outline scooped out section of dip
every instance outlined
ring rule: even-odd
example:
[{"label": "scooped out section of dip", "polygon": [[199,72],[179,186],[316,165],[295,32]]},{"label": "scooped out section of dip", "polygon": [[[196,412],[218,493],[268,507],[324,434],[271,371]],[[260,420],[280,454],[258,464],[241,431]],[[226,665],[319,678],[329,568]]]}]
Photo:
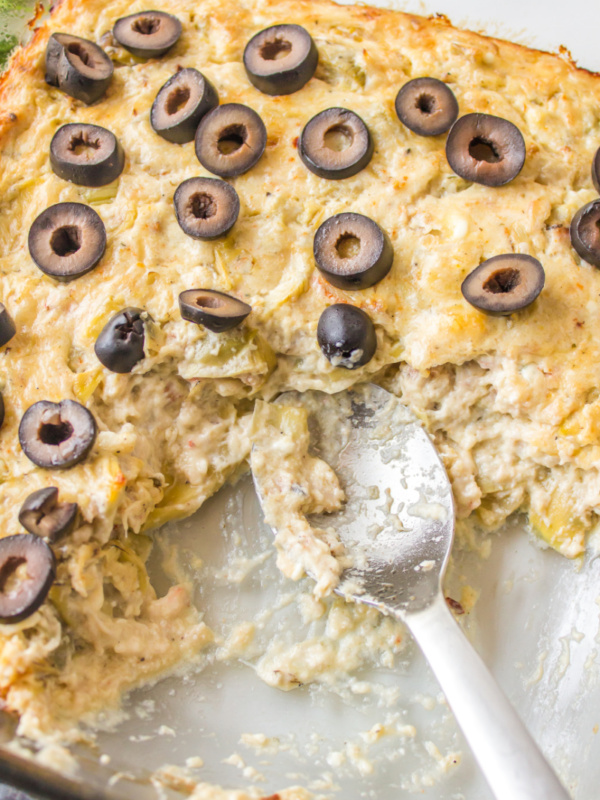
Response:
[{"label": "scooped out section of dip", "polygon": [[348,563],[344,556],[343,548],[337,539],[325,530],[312,527],[307,519],[307,515],[339,510],[344,500],[344,493],[334,472],[324,461],[308,454],[309,437],[307,409],[256,401],[250,432],[252,444],[250,465],[261,494],[261,501],[266,521],[275,533],[275,545],[278,551],[278,565],[285,575],[296,581],[307,572],[316,580],[315,595],[328,594],[337,584],[342,571]]}]

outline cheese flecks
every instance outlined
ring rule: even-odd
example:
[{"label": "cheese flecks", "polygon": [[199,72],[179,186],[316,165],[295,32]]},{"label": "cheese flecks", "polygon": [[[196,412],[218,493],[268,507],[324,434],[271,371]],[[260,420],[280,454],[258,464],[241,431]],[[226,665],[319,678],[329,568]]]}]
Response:
[{"label": "cheese flecks", "polygon": [[[17,52],[0,86],[0,299],[16,324],[17,334],[0,352],[0,386],[7,413],[0,435],[0,524],[3,536],[18,533],[17,512],[28,493],[55,484],[63,501],[79,503],[83,524],[61,545],[58,578],[49,602],[25,622],[0,630],[0,691],[9,708],[21,713],[21,733],[68,732],[76,719],[117,702],[121,692],[198,655],[213,639],[182,584],[158,599],[145,571],[153,527],[193,512],[247,461],[260,418],[264,464],[289,482],[313,490],[325,479],[333,509],[343,500],[333,475],[308,458],[298,465],[269,442],[272,410],[266,404],[285,389],[337,391],[373,378],[400,396],[427,423],[449,472],[461,521],[495,529],[513,511],[524,509],[542,539],[568,556],[579,555],[600,507],[600,346],[596,334],[600,275],[571,250],[567,226],[578,208],[596,197],[589,176],[591,159],[600,142],[600,79],[561,59],[452,28],[445,22],[364,7],[344,7],[318,0],[164,0],[160,8],[180,19],[184,32],[175,47],[159,60],[138,61],[120,47],[106,46],[116,68],[103,99],[87,107],[44,82],[44,50],[51,32],[64,31],[98,42],[132,8],[128,0],[61,0],[27,47]],[[209,243],[185,236],[173,212],[173,192],[185,179],[209,175],[196,160],[193,143],[173,145],[153,132],[148,115],[159,88],[181,67],[201,69],[218,91],[221,103],[242,102],[259,113],[267,128],[266,153],[250,171],[234,179],[241,212],[230,234]],[[446,161],[443,137],[420,138],[399,123],[393,105],[399,88],[415,76],[434,76],[451,86],[462,113],[479,112],[501,116],[519,127],[528,153],[520,176],[501,189],[470,184],[453,174]],[[58,201],[91,204],[107,228],[107,252],[93,272],[61,285],[39,271],[27,253],[27,234],[34,218]],[[396,256],[385,279],[363,291],[342,291],[328,284],[314,267],[313,236],[325,219],[345,211],[366,214],[388,233]],[[70,397],[90,408],[100,427],[97,442],[86,462],[51,476],[31,464],[18,446],[17,427],[25,410],[39,400],[59,401]],[[264,95],[249,83],[242,62],[243,47],[258,30],[279,23],[299,23],[311,34],[320,55],[316,74],[298,93],[280,97]],[[306,169],[297,153],[297,140],[306,122],[318,112],[347,106],[364,120],[374,138],[374,156],[366,168],[342,182],[323,180]],[[509,318],[489,318],[464,302],[459,289],[466,275],[487,258],[513,252],[535,256],[545,268],[546,288],[531,307]],[[47,152],[56,129],[68,122],[99,124],[115,133],[126,154],[125,169],[114,183],[96,190],[65,182],[52,173]],[[377,328],[378,351],[368,365],[352,371],[329,363],[320,352],[315,332],[323,308],[342,301],[366,310]],[[107,321],[127,305],[147,311],[145,356],[128,375],[111,374],[95,359],[93,344]],[[292,515],[300,530],[279,541],[281,564],[292,577],[306,569],[318,575],[323,593],[333,588],[343,563],[327,535],[308,530]],[[227,292],[252,306],[244,324],[220,335],[180,319],[178,293],[197,287]]]}]

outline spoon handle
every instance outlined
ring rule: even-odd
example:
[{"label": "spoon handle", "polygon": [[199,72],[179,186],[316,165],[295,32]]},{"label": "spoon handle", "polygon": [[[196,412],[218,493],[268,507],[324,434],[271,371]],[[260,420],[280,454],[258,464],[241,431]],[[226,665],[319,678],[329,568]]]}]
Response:
[{"label": "spoon handle", "polygon": [[506,697],[479,656],[467,640],[448,609],[443,597],[440,593],[433,604],[423,611],[403,613],[402,617],[420,646],[443,690],[457,720],[479,764],[496,800],[570,800],[568,795]]}]

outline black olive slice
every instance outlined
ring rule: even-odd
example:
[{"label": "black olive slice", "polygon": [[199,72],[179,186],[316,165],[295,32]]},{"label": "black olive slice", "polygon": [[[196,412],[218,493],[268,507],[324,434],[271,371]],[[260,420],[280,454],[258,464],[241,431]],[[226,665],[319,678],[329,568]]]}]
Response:
[{"label": "black olive slice", "polygon": [[46,51],[46,83],[56,86],[67,94],[89,105],[95,102],[103,96],[111,81],[114,69],[112,62],[101,47],[89,40],[63,33],[53,33],[49,39]]},{"label": "black olive slice", "polygon": [[185,67],[168,79],[158,92],[151,109],[150,119],[153,129],[166,140],[174,143],[183,144],[193,140],[199,123],[203,116],[219,104],[218,94],[214,86],[198,70]]},{"label": "black olive slice", "polygon": [[142,318],[143,310],[135,307],[128,307],[113,316],[107,323],[97,338],[94,349],[99,361],[108,369],[116,373],[129,373],[138,362],[144,358],[145,326]]},{"label": "black olive slice", "polygon": [[24,454],[37,466],[48,469],[62,469],[71,467],[85,459],[89,453],[96,439],[97,429],[95,420],[91,412],[78,402],[68,399],[56,403],[48,401],[39,401],[28,408],[22,417],[19,428],[19,441]]},{"label": "black olive slice", "polygon": [[314,75],[318,61],[318,51],[308,31],[297,24],[280,24],[264,29],[251,38],[244,51],[243,62],[250,82],[263,93],[270,95],[288,95],[301,89]]},{"label": "black olive slice", "polygon": [[202,325],[215,333],[229,330],[241,323],[251,312],[251,306],[234,297],[215,290],[199,289],[192,289],[180,293],[179,298],[180,313],[183,319]]},{"label": "black olive slice", "polygon": [[571,223],[570,232],[571,244],[582,259],[593,266],[600,268],[600,200],[594,200],[577,211]]},{"label": "black olive slice", "polygon": [[466,277],[461,286],[462,295],[471,305],[488,314],[495,316],[505,316],[529,306],[538,296],[544,287],[545,279],[545,272],[540,262],[531,256],[519,254],[503,254],[491,258],[483,262]]},{"label": "black olive slice", "polygon": [[317,330],[317,339],[323,353],[333,366],[346,368],[350,370],[355,369],[368,363],[376,352],[377,342],[374,326],[368,314],[355,306],[340,303],[330,306],[324,310],[319,319]]},{"label": "black olive slice", "polygon": [[6,344],[13,338],[16,333],[16,327],[6,308],[3,303],[0,302],[0,348]]},{"label": "black olive slice", "polygon": [[43,603],[55,578],[56,572],[56,561],[51,548],[41,537],[31,534],[16,534],[0,539],[0,623],[4,624],[17,623],[32,615]]},{"label": "black olive slice", "polygon": [[229,103],[220,106],[212,110],[202,118],[196,132],[195,141],[195,149],[198,160],[208,170],[222,177],[233,177],[243,174],[252,168],[262,156],[266,146],[267,134],[265,126],[261,118],[253,109],[241,104]]},{"label": "black olive slice", "polygon": [[183,231],[191,237],[203,240],[212,240],[226,235],[234,225],[239,215],[240,203],[238,195],[234,188],[222,180],[211,178],[191,178],[179,185],[174,196],[174,204],[177,220]]},{"label": "black olive slice", "polygon": [[330,283],[340,289],[364,289],[370,287],[385,277],[391,268],[393,260],[393,248],[388,236],[372,219],[360,214],[346,212],[327,219],[319,228],[314,238],[313,249],[316,265]]},{"label": "black olive slice", "polygon": [[175,45],[182,33],[182,26],[180,21],[174,16],[164,12],[152,10],[137,13],[118,19],[114,24],[112,33],[117,42],[136,57],[144,59],[159,58]]},{"label": "black olive slice", "polygon": [[447,132],[457,119],[459,110],[457,100],[451,89],[444,83],[438,79],[426,77],[409,80],[398,92],[395,102],[396,113],[401,122],[413,132],[422,136],[436,136]]},{"label": "black olive slice", "polygon": [[463,179],[493,187],[504,185],[516,177],[524,165],[526,154],[525,142],[519,129],[508,120],[487,114],[470,113],[457,120],[452,127],[446,142],[446,154],[448,162],[453,171]]},{"label": "black olive slice", "polygon": [[374,145],[369,130],[361,118],[353,112],[344,108],[329,108],[314,116],[304,127],[298,142],[298,154],[307,168],[320,177],[332,180],[344,179],[353,176],[367,166],[373,155]]},{"label": "black olive slice", "polygon": [[101,260],[106,248],[106,233],[104,225],[98,214],[89,206],[80,203],[66,202],[51,206],[39,215],[30,228],[28,240],[29,252],[36,265],[45,273],[61,281],[70,281],[92,270]]},{"label": "black olive slice", "polygon": [[597,192],[600,194],[600,149],[599,147],[595,154],[594,158],[592,162],[592,178],[593,184]]},{"label": "black olive slice", "polygon": [[59,493],[57,487],[47,487],[34,492],[26,498],[19,512],[18,518],[20,523],[28,532],[41,537],[52,543],[72,532],[76,523],[79,509],[77,503],[61,503],[57,501]]},{"label": "black olive slice", "polygon": [[105,128],[92,124],[68,123],[59,128],[52,138],[50,146],[50,163],[55,174],[63,179],[82,186],[97,187],[106,185],[117,179],[124,168],[124,152],[115,135]]}]

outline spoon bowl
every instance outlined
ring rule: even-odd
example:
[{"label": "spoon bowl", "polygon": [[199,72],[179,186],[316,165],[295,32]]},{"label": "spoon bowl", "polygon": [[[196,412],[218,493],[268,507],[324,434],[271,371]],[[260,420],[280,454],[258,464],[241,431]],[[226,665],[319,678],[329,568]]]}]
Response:
[{"label": "spoon bowl", "polygon": [[[343,573],[337,593],[377,607],[384,611],[416,611],[428,606],[438,594],[454,539],[454,507],[451,487],[443,465],[425,430],[411,412],[386,390],[373,384],[364,384],[342,395],[315,394],[317,401],[311,409],[309,420],[312,454],[324,459],[335,471],[346,494],[346,501],[342,510],[336,514],[312,515],[309,521],[316,526],[334,528],[354,564]],[[286,392],[278,401],[287,404],[307,403],[304,395]],[[332,429],[331,419],[336,419],[337,436]]]},{"label": "spoon bowl", "polygon": [[[310,437],[310,455],[323,459],[335,472],[347,498],[341,512],[310,516],[311,526],[333,529],[343,545],[349,564],[334,591],[348,600],[369,604],[404,621],[428,660],[497,800],[569,800],[567,793],[497,684],[452,617],[442,593],[442,582],[454,539],[454,508],[450,481],[432,442],[414,415],[400,400],[377,385],[365,384],[331,396],[321,392],[288,392],[277,398],[279,404],[306,407]],[[254,480],[260,502],[264,507],[267,488],[255,473]]]}]

